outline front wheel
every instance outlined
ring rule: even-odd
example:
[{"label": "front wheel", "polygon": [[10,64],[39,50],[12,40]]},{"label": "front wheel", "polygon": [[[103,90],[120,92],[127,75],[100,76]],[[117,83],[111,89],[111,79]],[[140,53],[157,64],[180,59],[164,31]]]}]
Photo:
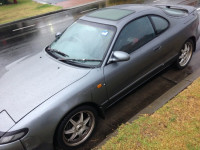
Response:
[{"label": "front wheel", "polygon": [[82,106],[77,108],[64,117],[64,118],[61,122],[57,130],[56,137],[57,146],[65,150],[65,149],[69,149],[76,148],[83,144],[83,143],[87,141],[93,132],[97,123],[97,114],[96,110],[92,107],[88,106]]},{"label": "front wheel", "polygon": [[194,44],[192,40],[187,40],[184,44],[180,52],[176,62],[176,65],[178,69],[182,69],[186,67],[190,61],[191,60],[194,49]]}]

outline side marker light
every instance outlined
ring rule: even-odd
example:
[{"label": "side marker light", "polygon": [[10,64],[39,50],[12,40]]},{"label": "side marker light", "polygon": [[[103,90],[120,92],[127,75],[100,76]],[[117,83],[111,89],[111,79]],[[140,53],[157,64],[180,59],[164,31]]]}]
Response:
[{"label": "side marker light", "polygon": [[101,88],[102,86],[102,84],[98,84],[97,87],[97,88]]}]

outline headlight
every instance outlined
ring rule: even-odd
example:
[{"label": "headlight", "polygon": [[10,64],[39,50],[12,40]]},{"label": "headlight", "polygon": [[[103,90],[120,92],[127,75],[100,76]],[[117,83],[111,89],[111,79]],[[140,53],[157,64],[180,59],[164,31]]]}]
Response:
[{"label": "headlight", "polygon": [[13,142],[22,138],[28,133],[28,129],[26,128],[24,129],[23,129],[11,132],[8,132],[0,138],[0,144],[4,144],[8,143]]}]

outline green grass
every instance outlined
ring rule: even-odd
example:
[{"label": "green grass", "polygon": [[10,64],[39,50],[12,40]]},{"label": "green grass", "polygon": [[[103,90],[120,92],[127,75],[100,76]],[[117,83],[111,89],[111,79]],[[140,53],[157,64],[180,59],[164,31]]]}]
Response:
[{"label": "green grass", "polygon": [[131,123],[124,124],[119,127],[117,136],[113,137],[104,145],[98,149],[105,150],[151,150],[163,150],[161,149],[168,150],[200,150],[200,78],[195,81],[195,82],[182,92],[157,111],[151,115],[147,115],[142,116],[138,119]]},{"label": "green grass", "polygon": [[60,7],[54,6],[46,4],[40,4],[31,0],[18,0],[18,2],[17,4],[13,4],[5,5],[0,6],[0,24],[2,24],[26,18],[42,14],[58,10],[63,9]]}]

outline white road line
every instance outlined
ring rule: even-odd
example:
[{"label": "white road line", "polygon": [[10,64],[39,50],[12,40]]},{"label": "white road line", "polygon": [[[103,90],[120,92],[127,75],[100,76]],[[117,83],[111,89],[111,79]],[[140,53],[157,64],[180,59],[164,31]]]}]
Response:
[{"label": "white road line", "polygon": [[[38,29],[43,28],[49,26],[55,25],[56,24],[65,22],[70,20],[74,18],[71,17],[69,18],[68,18],[65,20],[54,22],[53,24],[49,23],[49,24],[43,26],[37,27]],[[27,26],[20,28],[19,28],[12,30],[13,32],[21,30],[35,26],[37,25],[35,24]]]},{"label": "white road line", "polygon": [[32,25],[31,25],[20,28],[12,30],[13,32],[17,31],[28,28],[35,26],[35,24],[34,24]]},{"label": "white road line", "polygon": [[91,9],[85,10],[79,13],[83,13],[88,12],[94,10],[98,9],[97,8],[93,8]]},{"label": "white road line", "polygon": [[[42,26],[36,27],[36,29],[39,29],[49,26],[61,23],[64,23],[69,21],[72,20],[70,23],[72,23],[74,21],[73,18],[74,17],[69,17],[64,20],[55,22],[52,24],[50,23],[46,25]],[[5,38],[2,40],[5,40],[7,41],[8,40],[22,36],[29,34],[36,31],[32,30],[24,33],[18,34],[20,35],[15,35],[11,37]],[[16,30],[12,30],[12,31],[16,31],[21,29],[14,29]],[[1,39],[0,41],[1,43],[2,39]],[[35,24],[34,25],[35,27]]]}]

